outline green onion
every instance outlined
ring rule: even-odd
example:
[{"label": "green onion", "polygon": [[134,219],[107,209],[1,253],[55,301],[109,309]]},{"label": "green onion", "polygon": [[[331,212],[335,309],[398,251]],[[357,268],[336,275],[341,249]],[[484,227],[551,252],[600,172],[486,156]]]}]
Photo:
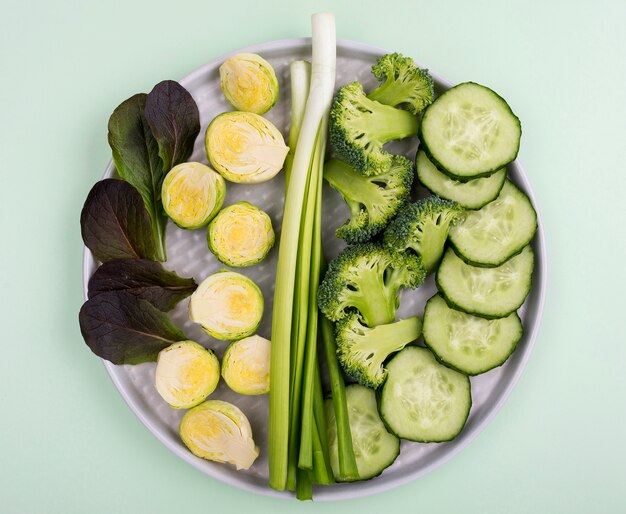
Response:
[{"label": "green onion", "polygon": [[359,475],[354,452],[349,422],[344,379],[337,360],[333,324],[325,316],[321,316],[321,330],[326,360],[330,379],[333,405],[337,427],[338,457],[340,479],[347,481],[359,480]]},{"label": "green onion", "polygon": [[[294,296],[300,245],[303,209],[308,182],[317,183],[308,176],[320,171],[311,165],[316,153],[315,149],[318,132],[325,140],[326,132],[319,132],[322,121],[329,111],[334,89],[336,53],[336,38],[333,14],[321,13],[312,16],[312,57],[310,90],[289,176],[289,185],[285,198],[282,229],[277,266],[272,327],[272,347],[270,369],[271,377],[269,431],[269,457],[270,487],[283,491],[287,485],[288,460],[290,433],[290,398],[291,342]],[[300,308],[308,311],[308,304]],[[311,257],[300,255],[303,260]]]},{"label": "green onion", "polygon": [[[315,204],[311,199],[317,196],[315,185],[311,183],[313,175],[313,169],[309,174],[301,223],[296,273],[293,316],[291,336],[291,347],[290,354],[295,363],[291,370],[292,374],[290,397],[290,427],[288,457],[287,489],[292,489],[296,475],[296,468],[311,469],[311,462],[305,466],[300,465],[298,456],[301,451],[298,445],[300,441],[300,405],[303,400],[302,396],[309,393],[302,393],[302,379],[303,367],[306,360],[305,350],[307,346],[308,322],[310,310],[310,275],[312,271],[310,258],[312,250],[314,212]],[[316,155],[311,166],[317,166],[317,144],[315,148]],[[302,428],[305,434],[309,433],[311,428],[307,426]]]},{"label": "green onion", "polygon": [[304,114],[307,100],[309,93],[311,65],[308,61],[293,61],[290,65],[291,103],[291,116],[290,129],[288,139],[289,152],[285,161],[285,178],[286,190],[288,187],[295,152]]},{"label": "green onion", "polygon": [[304,470],[298,470],[297,477],[297,482],[296,495],[297,499],[302,500],[312,500],[312,482],[311,475],[310,471]]},{"label": "green onion", "polygon": [[[327,481],[318,478],[318,483],[334,483],[334,478],[332,468],[330,462],[330,453],[328,437],[328,429],[325,410],[321,379],[318,366],[315,376],[315,384],[313,404],[315,427],[317,431],[313,434],[319,436],[319,444],[321,448],[321,455],[323,464],[320,464],[324,471],[324,476]],[[315,469],[318,469],[317,461],[315,461]],[[314,450],[316,447],[316,442],[314,439]]]},{"label": "green onion", "polygon": [[[305,213],[305,233],[312,237],[306,241],[310,243],[307,247],[310,262],[308,277],[308,308],[306,332],[303,343],[305,347],[305,365],[302,394],[302,435],[300,445],[299,467],[309,470],[312,465],[312,436],[313,432],[311,428],[313,412],[313,394],[314,378],[317,371],[317,339],[318,317],[317,296],[320,274],[321,244],[321,190],[323,174],[323,162],[325,150],[325,141],[318,137],[315,150],[310,180],[310,192],[307,198]],[[325,134],[327,127],[327,116],[325,116],[320,127],[320,134]]]}]

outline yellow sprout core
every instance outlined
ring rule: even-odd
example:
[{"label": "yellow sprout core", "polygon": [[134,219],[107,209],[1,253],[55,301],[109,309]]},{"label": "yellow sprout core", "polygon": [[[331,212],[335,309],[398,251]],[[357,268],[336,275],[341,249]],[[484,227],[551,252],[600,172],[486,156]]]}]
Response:
[{"label": "yellow sprout core", "polygon": [[252,430],[248,420],[241,410],[229,403],[217,400],[209,400],[188,411],[182,418],[179,429],[180,436],[184,443],[194,455],[206,459],[219,462],[234,464],[237,469],[248,469],[258,457],[259,450],[256,446],[252,437]]},{"label": "yellow sprout core", "polygon": [[255,335],[232,343],[225,352],[222,367],[222,375],[228,386],[237,393],[249,395],[265,394],[269,392],[270,386],[270,341],[262,337]]},{"label": "yellow sprout core", "polygon": [[178,225],[184,228],[194,229],[204,226],[212,219],[222,206],[225,194],[225,182],[223,177],[207,166],[196,162],[178,164],[167,174],[162,187],[162,201],[165,212]]},{"label": "yellow sprout core", "polygon": [[224,113],[216,117],[209,126],[206,133],[205,144],[208,158],[213,166],[224,178],[233,182],[244,183],[257,183],[271,179],[281,170],[289,149],[285,144],[282,134],[278,130],[271,122],[256,114],[237,111]]},{"label": "yellow sprout core", "polygon": [[258,55],[249,53],[242,53],[229,58],[219,67],[221,88],[227,100],[235,109],[258,114],[262,114],[270,110],[277,101],[279,88],[277,77],[271,65]]},{"label": "yellow sprout core", "polygon": [[239,202],[223,209],[210,224],[208,234],[208,240],[209,248],[221,262],[233,267],[241,267],[253,265],[264,259],[275,243],[275,235],[270,218],[267,214],[256,207],[246,202]]},{"label": "yellow sprout core", "polygon": [[216,388],[219,380],[219,363],[213,352],[192,341],[183,341],[172,345],[161,351],[158,357],[155,376],[156,389],[166,402],[175,408],[188,408],[196,405],[206,399]]},{"label": "yellow sprout core", "polygon": [[264,303],[261,291],[253,281],[243,275],[235,272],[223,271],[210,276],[202,282],[191,296],[189,306],[190,319],[202,326],[205,331],[215,338],[222,340],[235,340],[252,334],[258,326],[263,315]]}]

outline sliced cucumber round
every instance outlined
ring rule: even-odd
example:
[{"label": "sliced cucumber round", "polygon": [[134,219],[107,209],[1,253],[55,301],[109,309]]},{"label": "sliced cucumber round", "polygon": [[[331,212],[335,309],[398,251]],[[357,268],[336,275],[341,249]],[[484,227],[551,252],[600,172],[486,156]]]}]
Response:
[{"label": "sliced cucumber round", "polygon": [[451,227],[449,233],[449,239],[455,250],[466,262],[478,266],[498,266],[517,253],[531,241],[537,229],[537,215],[528,197],[511,182],[507,180],[497,198],[478,210],[465,213],[463,220],[455,226]]},{"label": "sliced cucumber round", "polygon": [[497,197],[504,184],[506,177],[506,168],[501,169],[487,177],[478,178],[463,182],[454,179],[439,170],[429,159],[424,150],[417,152],[416,163],[417,175],[421,184],[434,194],[442,198],[454,201],[466,209],[478,209],[492,201]]},{"label": "sliced cucumber round", "polygon": [[427,301],[424,316],[424,339],[427,345],[441,362],[463,373],[475,375],[483,373],[503,364],[515,349],[523,333],[521,321],[516,311],[503,318],[487,319],[452,309],[438,293]]},{"label": "sliced cucumber round", "polygon": [[396,355],[388,364],[388,377],[382,389],[380,400],[380,413],[385,423],[391,431],[401,438],[421,442],[438,442],[449,441],[459,434],[466,422],[471,406],[471,396],[470,381],[468,377],[439,363],[428,349],[419,347],[407,347]]},{"label": "sliced cucumber round", "polygon": [[[388,432],[378,413],[376,396],[373,390],[357,384],[346,386],[346,396],[349,422],[356,461],[359,474],[359,480],[365,480],[380,475],[382,471],[393,463],[399,454],[400,450],[400,442],[396,436]],[[331,467],[336,480],[342,482],[339,471],[338,448],[336,420],[332,400],[328,399],[325,403],[328,428],[328,435]]]},{"label": "sliced cucumber round", "polygon": [[473,266],[465,262],[449,247],[445,254],[436,274],[436,282],[439,290],[450,305],[465,312],[489,318],[498,318],[507,316],[522,305],[531,288],[531,281],[534,264],[534,252],[529,244],[522,251],[499,266],[490,268]]},{"label": "sliced cucumber round", "polygon": [[433,163],[443,171],[461,180],[489,175],[502,168],[515,159],[518,153],[521,135],[521,124],[504,99],[487,87],[471,82],[466,82],[449,89],[440,96],[425,110],[420,127],[420,138]]}]

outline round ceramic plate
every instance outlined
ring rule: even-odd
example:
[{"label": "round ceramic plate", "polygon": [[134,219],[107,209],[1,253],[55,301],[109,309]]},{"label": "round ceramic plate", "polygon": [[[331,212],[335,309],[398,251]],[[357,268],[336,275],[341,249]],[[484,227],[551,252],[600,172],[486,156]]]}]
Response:
[{"label": "round ceramic plate", "polygon": [[[536,258],[532,290],[519,312],[526,332],[515,352],[503,366],[471,379],[473,404],[467,424],[461,434],[452,442],[423,444],[403,441],[400,456],[382,475],[368,481],[320,487],[313,492],[316,500],[348,499],[387,490],[422,476],[447,461],[469,443],[486,425],[506,400],[527,362],[539,328],[546,288],[546,257],[543,227],[539,216],[539,228],[533,242]],[[167,448],[205,474],[242,489],[268,495],[290,497],[292,493],[280,493],[269,488],[267,446],[268,396],[241,396],[229,390],[222,381],[211,397],[235,403],[249,417],[261,455],[248,471],[237,471],[232,466],[199,459],[190,453],[179,439],[178,426],[184,411],[170,408],[157,393],[154,386],[155,363],[117,366],[105,361],[105,366],[119,392],[132,410],[144,424]],[[208,251],[205,230],[185,231],[169,223],[166,236],[168,261],[164,265],[184,277],[193,277],[198,283],[211,274],[225,267]],[[280,100],[266,116],[287,136],[290,112],[289,63],[297,59],[310,59],[311,49],[310,39],[290,39],[261,44],[233,52],[252,52],[260,54],[274,66],[280,83]],[[180,80],[197,102],[202,126],[191,160],[207,163],[203,141],[207,124],[218,114],[232,109],[220,92],[218,68],[227,55],[206,64]],[[337,87],[358,80],[368,89],[376,85],[369,69],[378,57],[388,52],[383,49],[355,42],[339,41],[337,47]],[[246,185],[227,183],[226,205],[245,199],[269,213],[279,237],[283,202],[283,177],[280,173],[276,178],[262,184]],[[338,194],[325,185],[323,210],[324,250],[330,260],[346,245],[333,234],[349,216],[347,207]],[[262,288],[265,299],[265,314],[258,333],[270,339],[274,278],[277,256],[277,245],[260,265],[237,270],[252,278]],[[188,303],[185,299],[171,314],[173,320],[189,337],[212,349],[221,357],[227,343],[213,339],[189,321],[187,313]],[[400,318],[423,313],[425,301],[435,293],[434,278],[430,277],[417,291],[405,291],[398,314]],[[527,177],[518,161],[508,166],[509,177],[528,194],[537,209],[537,205]],[[411,141],[394,143],[390,150],[414,159],[417,143],[414,137]],[[83,271],[86,297],[86,284],[97,265],[89,251],[85,250]],[[451,85],[432,72],[439,92]],[[103,176],[115,176],[114,166],[110,162]]]}]

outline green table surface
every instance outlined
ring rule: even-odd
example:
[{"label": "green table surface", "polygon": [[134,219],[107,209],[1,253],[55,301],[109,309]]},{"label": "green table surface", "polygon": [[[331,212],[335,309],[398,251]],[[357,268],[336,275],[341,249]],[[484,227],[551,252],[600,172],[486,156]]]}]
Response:
[{"label": "green table surface", "polygon": [[[0,513],[5,513],[322,512],[525,513],[626,513],[624,463],[626,456],[626,342],[624,317],[626,278],[626,226],[624,149],[626,145],[626,1],[355,1],[133,1],[2,1],[0,15],[0,141],[2,168],[0,279],[2,339],[0,353]],[[526,369],[506,405],[480,435],[456,457],[424,478],[376,496],[346,502],[305,504],[254,495],[223,484],[196,471],[153,438],[122,401],[100,362],[83,343],[76,318],[82,301],[82,244],[78,222],[83,200],[111,157],[105,134],[109,114],[121,100],[166,78],[177,78],[221,54],[258,42],[310,35],[310,13],[322,10],[335,11],[338,38],[367,42],[410,55],[453,82],[472,80],[490,86],[510,101],[525,127],[520,155],[534,189],[546,231],[548,254],[548,292],[542,329]]]}]

